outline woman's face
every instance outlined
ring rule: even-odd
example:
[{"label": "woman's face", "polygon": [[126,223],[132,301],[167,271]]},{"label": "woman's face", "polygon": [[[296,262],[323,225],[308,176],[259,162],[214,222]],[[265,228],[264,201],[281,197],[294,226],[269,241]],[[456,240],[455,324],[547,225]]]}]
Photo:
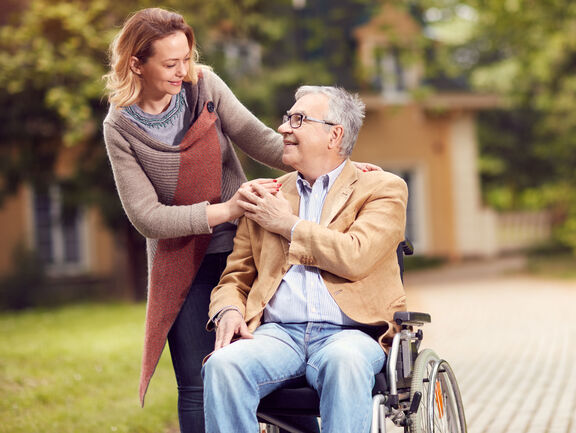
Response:
[{"label": "woman's face", "polygon": [[153,55],[142,65],[135,56],[132,59],[132,69],[141,76],[142,82],[142,89],[139,104],[148,102],[169,101],[172,95],[178,94],[181,89],[182,83],[189,72],[191,51],[186,37],[183,32],[178,32],[153,42],[152,48]]}]

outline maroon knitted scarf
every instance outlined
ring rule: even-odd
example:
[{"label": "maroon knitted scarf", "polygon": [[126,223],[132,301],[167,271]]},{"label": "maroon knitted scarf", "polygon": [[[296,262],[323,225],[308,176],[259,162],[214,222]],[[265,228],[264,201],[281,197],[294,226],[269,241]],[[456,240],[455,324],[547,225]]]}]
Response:
[{"label": "maroon knitted scarf", "polygon": [[[140,401],[144,405],[144,397],[151,378],[164,348],[168,333],[178,314],[207,249],[211,236],[212,235],[194,235],[177,238],[159,240],[150,272],[150,276],[144,348],[140,381]],[[200,115],[187,132],[180,145],[180,165],[177,185],[172,205],[187,205],[205,201],[216,203],[221,202],[221,155],[216,124],[217,116],[214,112],[214,104],[209,101],[204,106]]]}]

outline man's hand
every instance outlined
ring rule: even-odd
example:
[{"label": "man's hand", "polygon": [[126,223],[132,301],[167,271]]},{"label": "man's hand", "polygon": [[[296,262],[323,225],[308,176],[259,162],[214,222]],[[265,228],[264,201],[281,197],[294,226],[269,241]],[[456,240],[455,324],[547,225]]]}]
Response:
[{"label": "man's hand", "polygon": [[244,188],[239,189],[242,199],[238,203],[245,211],[245,216],[254,221],[268,231],[279,234],[289,240],[291,237],[291,230],[293,226],[299,219],[293,212],[291,205],[279,190],[274,196],[259,184],[252,184],[252,191]]},{"label": "man's hand", "polygon": [[244,214],[244,209],[239,205],[239,201],[244,197],[240,194],[240,190],[244,190],[254,192],[254,186],[258,186],[260,191],[264,191],[271,194],[277,193],[279,187],[277,181],[274,179],[262,178],[246,182],[241,185],[239,189],[228,201],[224,203],[227,207],[228,216],[226,220],[230,221],[240,217]]},{"label": "man's hand", "polygon": [[216,329],[216,338],[214,350],[217,350],[225,346],[229,345],[233,337],[236,335],[241,338],[252,339],[253,335],[249,331],[241,313],[235,309],[231,309],[223,313]]}]

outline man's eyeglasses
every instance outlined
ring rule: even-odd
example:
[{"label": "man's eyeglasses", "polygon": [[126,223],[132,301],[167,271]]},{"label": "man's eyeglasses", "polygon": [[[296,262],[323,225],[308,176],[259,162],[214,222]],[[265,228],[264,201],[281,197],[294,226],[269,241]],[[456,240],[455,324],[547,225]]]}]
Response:
[{"label": "man's eyeglasses", "polygon": [[292,114],[287,114],[283,115],[282,120],[282,124],[289,122],[291,128],[295,129],[301,127],[303,121],[309,121],[326,124],[333,126],[337,124],[323,120],[315,119],[307,116],[301,113],[294,113]]}]

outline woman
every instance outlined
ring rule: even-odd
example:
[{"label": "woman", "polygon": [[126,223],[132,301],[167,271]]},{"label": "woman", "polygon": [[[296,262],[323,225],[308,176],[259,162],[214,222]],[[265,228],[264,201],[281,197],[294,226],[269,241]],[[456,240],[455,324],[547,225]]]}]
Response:
[{"label": "woman", "polygon": [[[203,357],[214,348],[214,336],[205,330],[210,292],[217,283],[231,249],[236,226],[233,222],[244,213],[237,203],[239,187],[244,183],[249,187],[231,142],[237,145],[251,157],[272,167],[288,170],[281,162],[283,147],[281,136],[263,124],[241,104],[222,80],[207,67],[199,65],[193,32],[180,15],[158,8],[139,10],[129,18],[111,45],[111,69],[105,77],[111,108],[104,122],[104,137],[118,192],[125,211],[132,224],[146,237],[149,273],[145,339],[140,384],[141,404],[167,338],[178,385],[178,410],[182,432],[204,432],[202,397],[201,365]],[[270,191],[277,191],[275,180],[257,180]]]}]

